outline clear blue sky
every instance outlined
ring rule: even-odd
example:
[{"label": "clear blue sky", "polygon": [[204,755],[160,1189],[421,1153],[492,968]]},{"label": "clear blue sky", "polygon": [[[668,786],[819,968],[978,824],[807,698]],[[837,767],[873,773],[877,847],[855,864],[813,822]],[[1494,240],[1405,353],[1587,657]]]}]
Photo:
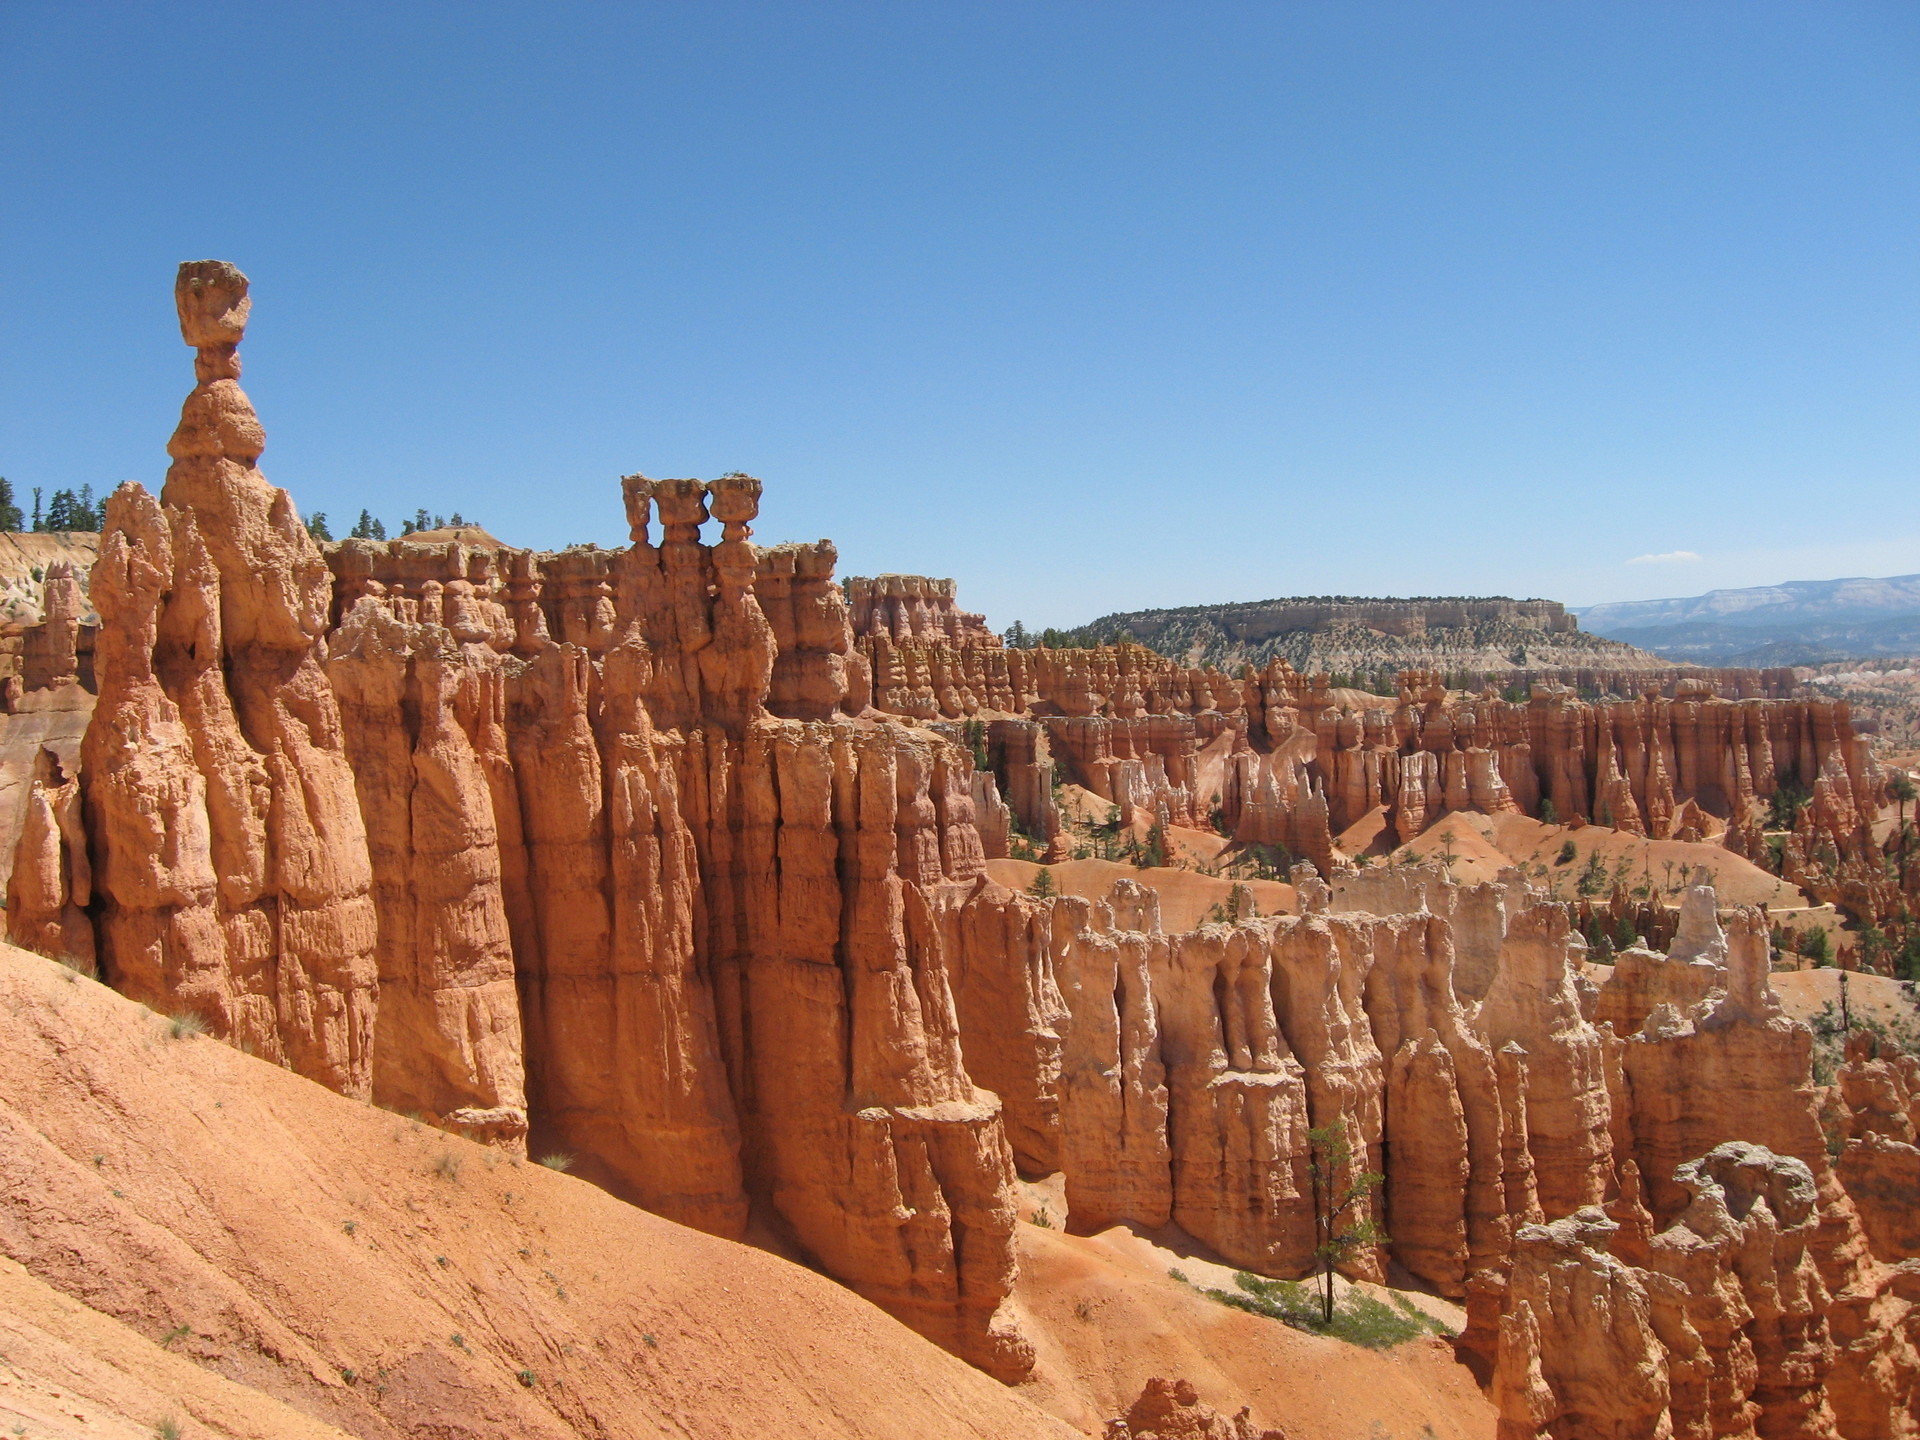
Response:
[{"label": "clear blue sky", "polygon": [[461,510],[515,544],[623,540],[616,476],[754,472],[768,483],[760,539],[835,538],[843,571],[951,574],[994,623],[1073,624],[1113,609],[1302,593],[1511,593],[1592,603],[1791,579],[1920,571],[1920,7],[1909,3],[1127,4],[1123,3],[87,5],[0,0],[0,469],[20,490],[159,481],[191,366],[171,316],[171,273],[182,258],[230,258],[254,280],[245,381],[270,435],[262,468],[309,512]]}]

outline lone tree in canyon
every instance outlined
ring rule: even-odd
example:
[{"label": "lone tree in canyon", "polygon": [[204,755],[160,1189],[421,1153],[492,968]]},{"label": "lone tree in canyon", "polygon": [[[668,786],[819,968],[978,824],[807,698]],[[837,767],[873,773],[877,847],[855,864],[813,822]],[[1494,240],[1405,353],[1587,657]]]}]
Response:
[{"label": "lone tree in canyon", "polygon": [[1388,1236],[1373,1218],[1351,1219],[1354,1209],[1385,1182],[1383,1173],[1354,1170],[1354,1157],[1344,1118],[1308,1131],[1311,1153],[1310,1166],[1313,1194],[1316,1245],[1313,1253],[1319,1278],[1323,1324],[1331,1326],[1334,1315],[1334,1273],[1359,1250],[1388,1243]]}]

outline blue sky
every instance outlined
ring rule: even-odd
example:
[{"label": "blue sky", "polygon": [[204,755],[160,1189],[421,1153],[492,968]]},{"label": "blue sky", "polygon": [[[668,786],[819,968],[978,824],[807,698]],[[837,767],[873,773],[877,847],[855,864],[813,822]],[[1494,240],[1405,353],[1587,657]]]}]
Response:
[{"label": "blue sky", "polygon": [[623,541],[616,476],[753,472],[768,483],[759,539],[835,538],[843,571],[951,574],[994,623],[1074,624],[1111,610],[1301,593],[1510,593],[1594,603],[1800,578],[1920,572],[1920,7],[1902,4],[1001,4],[83,5],[0,2],[0,469],[20,490],[159,481],[191,366],[171,316],[171,272],[182,258],[230,258],[254,280],[245,381],[270,435],[263,468],[307,513],[463,511],[514,544]]}]

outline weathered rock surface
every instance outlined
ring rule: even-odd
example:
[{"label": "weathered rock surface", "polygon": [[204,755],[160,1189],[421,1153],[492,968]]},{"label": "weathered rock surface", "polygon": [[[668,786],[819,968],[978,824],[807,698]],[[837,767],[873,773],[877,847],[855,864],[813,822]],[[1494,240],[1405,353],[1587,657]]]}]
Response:
[{"label": "weathered rock surface", "polygon": [[[1802,1162],[1736,1141],[1680,1167],[1674,1178],[1691,1199],[1673,1226],[1651,1236],[1646,1216],[1630,1231],[1594,1206],[1546,1226],[1528,1226],[1516,1237],[1509,1316],[1503,1323],[1493,1388],[1502,1408],[1501,1440],[1551,1436],[1561,1439],[1840,1434],[1824,1388],[1835,1354],[1827,1327],[1828,1296],[1807,1248],[1819,1224],[1814,1176]],[[1631,1261],[1607,1252],[1610,1246],[1631,1251]]]},{"label": "weathered rock surface", "polygon": [[[94,586],[102,620],[99,703],[84,744],[83,788],[101,952],[110,979],[160,1010],[199,1010],[220,1035],[330,1085],[518,1152],[526,1138],[574,1153],[583,1173],[650,1208],[720,1234],[738,1235],[755,1200],[798,1249],[929,1336],[1006,1379],[1032,1363],[1003,1306],[1012,1284],[1013,1166],[996,1095],[975,1086],[963,1059],[938,910],[983,868],[968,753],[942,735],[872,718],[830,544],[758,553],[749,542],[761,486],[752,477],[623,482],[633,546],[538,555],[472,544],[478,535],[316,549],[287,499],[254,468],[265,438],[237,382],[247,283],[230,265],[185,265],[176,296],[199,380],[170,448],[175,461],[159,501],[131,483],[111,496]],[[27,808],[13,925],[42,948],[85,956],[73,927],[89,890],[62,780],[50,772]],[[771,622],[755,594],[763,573],[778,593]]]},{"label": "weathered rock surface", "polygon": [[83,748],[82,788],[98,864],[100,952],[113,983],[157,1007],[199,1009],[216,1031],[351,1095],[370,1095],[375,1008],[374,919],[365,836],[334,698],[319,660],[331,592],[326,566],[284,492],[269,485],[255,466],[265,436],[238,382],[238,348],[248,311],[246,278],[220,261],[183,265],[176,291],[183,337],[196,349],[196,379],[168,451],[175,458],[159,501],[130,481],[111,495],[92,589],[103,626],[96,660],[101,696]]},{"label": "weathered rock surface", "polygon": [[1107,1422],[1104,1440],[1285,1440],[1285,1431],[1255,1425],[1246,1406],[1232,1417],[1223,1416],[1201,1400],[1191,1382],[1151,1377],[1124,1416]]}]

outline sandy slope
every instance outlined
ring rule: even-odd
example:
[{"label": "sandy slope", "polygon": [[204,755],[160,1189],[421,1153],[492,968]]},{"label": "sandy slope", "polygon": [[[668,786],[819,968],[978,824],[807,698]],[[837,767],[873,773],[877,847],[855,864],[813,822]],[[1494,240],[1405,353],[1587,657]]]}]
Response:
[{"label": "sandy slope", "polygon": [[1872,1020],[1898,1036],[1920,1039],[1920,985],[1877,975],[1843,972],[1831,967],[1773,974],[1770,983],[1790,1016],[1806,1022],[1830,1009],[1830,1019],[1839,1017],[1842,977],[1846,980],[1848,1015],[1856,1022]]},{"label": "sandy slope", "polygon": [[[0,1251],[25,1267],[0,1274],[0,1416],[12,1404],[30,1436],[152,1436],[159,1406],[179,1418],[183,1440],[219,1435],[359,1436],[537,1437],[1059,1437],[1068,1429],[825,1278],[763,1252],[701,1235],[625,1205],[585,1183],[359,1104],[204,1037],[172,1038],[166,1020],[48,960],[0,946]],[[279,1401],[325,1424],[288,1421]]]},{"label": "sandy slope", "polygon": [[1150,1375],[1192,1379],[1202,1398],[1228,1414],[1246,1404],[1263,1425],[1283,1427],[1290,1440],[1492,1440],[1497,1415],[1445,1340],[1432,1337],[1377,1353],[1224,1306],[1167,1276],[1177,1267],[1197,1284],[1232,1289],[1229,1269],[1174,1255],[1122,1226],[1088,1238],[1023,1224],[1020,1229],[1022,1275],[1017,1292],[1025,1330],[1034,1338],[1040,1363],[1024,1390],[1049,1409],[1097,1435],[1100,1419],[1123,1411]]},{"label": "sandy slope", "polygon": [[0,1403],[0,1428],[30,1440],[151,1440],[164,1420],[174,1420],[185,1433],[231,1436],[239,1440],[346,1440],[347,1433],[200,1366],[100,1312],[92,1310],[35,1278],[16,1262],[0,1257]]}]

